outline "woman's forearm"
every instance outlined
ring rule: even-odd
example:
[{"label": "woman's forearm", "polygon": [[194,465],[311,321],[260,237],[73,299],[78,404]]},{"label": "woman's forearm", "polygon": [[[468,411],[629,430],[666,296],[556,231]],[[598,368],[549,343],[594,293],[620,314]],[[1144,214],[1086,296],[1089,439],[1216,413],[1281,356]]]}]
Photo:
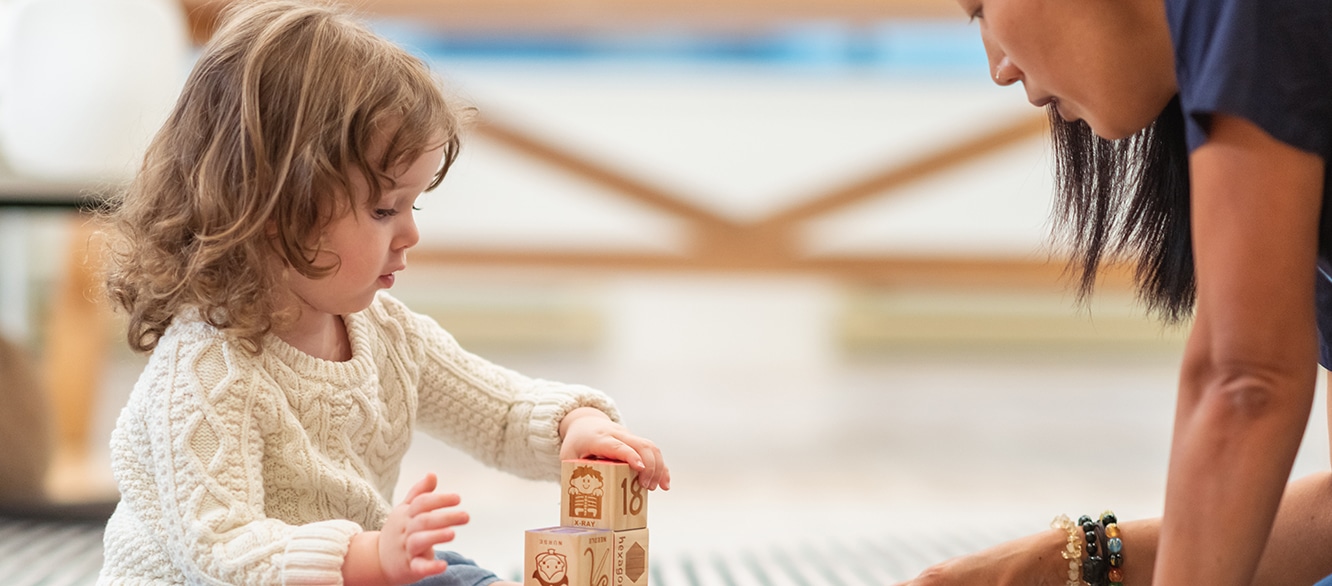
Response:
[{"label": "woman's forearm", "polygon": [[1332,472],[1322,471],[1299,479],[1290,483],[1283,497],[1271,534],[1252,583],[1256,586],[1307,586],[1332,573],[1332,557],[1326,554],[1332,550]]},{"label": "woman's forearm", "polygon": [[[1332,558],[1322,553],[1332,550],[1332,472],[1323,471],[1295,480],[1287,487],[1274,521],[1271,535],[1260,559],[1255,577],[1250,583],[1254,586],[1307,586],[1332,573]],[[1122,537],[1125,545],[1124,558],[1125,584],[1136,586],[1151,586],[1158,545],[1161,519],[1157,518],[1120,522]]]},{"label": "woman's forearm", "polygon": [[1165,512],[1160,532],[1155,582],[1166,585],[1207,584],[1213,586],[1245,586],[1251,583],[1273,523],[1308,417],[1312,386],[1303,394],[1294,384],[1265,386],[1244,376],[1199,390],[1191,399],[1187,388],[1181,395],[1168,478]]}]

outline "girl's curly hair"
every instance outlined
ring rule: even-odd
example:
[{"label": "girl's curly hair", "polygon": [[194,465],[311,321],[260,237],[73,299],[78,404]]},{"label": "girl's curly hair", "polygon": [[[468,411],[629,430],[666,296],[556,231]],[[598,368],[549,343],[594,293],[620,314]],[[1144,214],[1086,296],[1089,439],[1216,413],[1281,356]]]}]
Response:
[{"label": "girl's curly hair", "polygon": [[176,316],[189,311],[234,336],[251,352],[260,351],[262,337],[285,319],[273,294],[286,267],[311,277],[326,276],[337,267],[314,265],[321,232],[337,211],[360,206],[348,175],[357,172],[370,179],[370,201],[376,201],[385,186],[392,183],[389,171],[443,144],[445,161],[429,187],[436,187],[458,155],[460,112],[447,102],[436,79],[421,60],[376,35],[336,7],[283,0],[244,2],[228,10],[218,31],[204,49],[166,123],[152,140],[134,182],[102,211],[109,224],[106,290],[113,302],[129,313],[128,342],[136,351],[151,351]]}]

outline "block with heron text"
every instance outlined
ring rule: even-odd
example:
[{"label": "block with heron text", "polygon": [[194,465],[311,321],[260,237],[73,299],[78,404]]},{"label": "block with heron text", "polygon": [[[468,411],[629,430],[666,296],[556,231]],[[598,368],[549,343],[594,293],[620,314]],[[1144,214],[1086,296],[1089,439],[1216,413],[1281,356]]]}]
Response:
[{"label": "block with heron text", "polygon": [[526,531],[524,563],[523,586],[612,586],[614,563],[612,559],[613,532],[609,530],[561,526]]},{"label": "block with heron text", "polygon": [[647,508],[648,490],[638,483],[638,473],[625,463],[607,460],[579,459],[563,461],[561,477],[562,502],[560,524],[564,526],[608,529],[618,531],[646,528],[647,524]]},{"label": "block with heron text", "polygon": [[614,570],[613,586],[648,586],[649,562],[649,537],[647,528],[636,529],[613,532],[613,548]]}]

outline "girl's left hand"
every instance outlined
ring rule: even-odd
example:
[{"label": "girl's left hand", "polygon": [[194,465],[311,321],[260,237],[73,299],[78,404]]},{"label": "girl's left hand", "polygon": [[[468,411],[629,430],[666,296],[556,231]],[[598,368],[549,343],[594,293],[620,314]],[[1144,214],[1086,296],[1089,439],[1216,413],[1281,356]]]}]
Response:
[{"label": "girl's left hand", "polygon": [[670,487],[670,473],[662,457],[660,449],[651,441],[631,433],[623,426],[613,421],[602,411],[588,407],[580,407],[568,413],[560,423],[560,433],[563,440],[560,455],[563,460],[594,457],[625,462],[638,472],[639,484],[652,491],[659,487],[667,491]]}]

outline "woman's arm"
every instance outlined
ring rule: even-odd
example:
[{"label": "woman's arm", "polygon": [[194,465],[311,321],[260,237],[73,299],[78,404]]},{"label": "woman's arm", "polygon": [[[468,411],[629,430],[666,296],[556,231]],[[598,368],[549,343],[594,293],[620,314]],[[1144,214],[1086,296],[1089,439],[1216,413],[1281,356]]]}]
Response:
[{"label": "woman's arm", "polygon": [[[1292,482],[1283,497],[1272,532],[1252,582],[1253,586],[1307,586],[1332,572],[1332,560],[1318,553],[1332,550],[1332,472],[1319,472]],[[1066,582],[1067,562],[1058,555],[1065,543],[1066,535],[1062,530],[1050,530],[1007,542],[976,553],[952,559],[937,565],[899,586],[1063,586]],[[1125,549],[1125,585],[1151,586],[1161,520],[1154,518],[1120,522]]]},{"label": "woman's arm", "polygon": [[1316,345],[1313,290],[1323,178],[1322,159],[1279,142],[1250,122],[1216,114],[1208,141],[1191,155],[1193,240],[1198,284],[1197,318],[1185,351],[1167,486],[1166,504],[1154,577],[1156,584],[1248,585],[1254,576],[1308,418],[1314,387]]}]

